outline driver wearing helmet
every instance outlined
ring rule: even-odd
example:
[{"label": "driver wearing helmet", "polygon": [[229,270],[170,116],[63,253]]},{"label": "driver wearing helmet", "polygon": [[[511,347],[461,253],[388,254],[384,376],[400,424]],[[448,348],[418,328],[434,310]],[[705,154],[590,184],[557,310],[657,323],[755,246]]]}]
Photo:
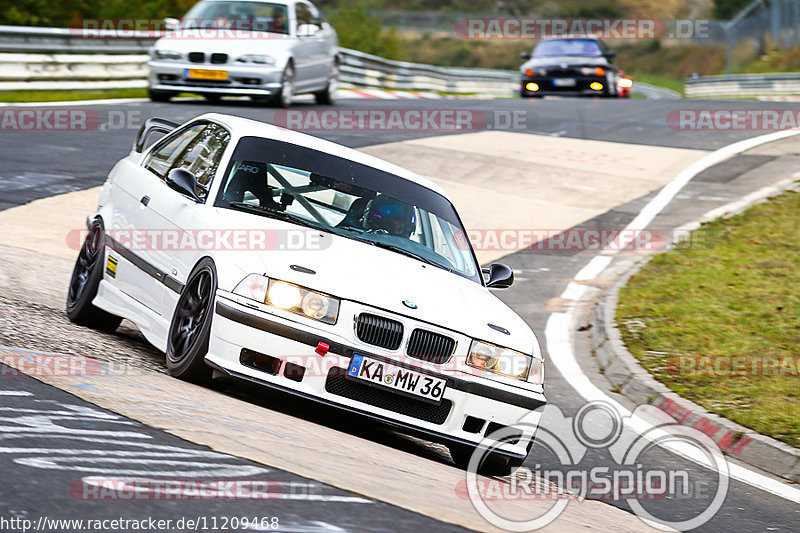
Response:
[{"label": "driver wearing helmet", "polygon": [[391,235],[408,238],[416,228],[416,216],[414,207],[410,205],[385,195],[379,195],[369,201],[360,223],[364,229],[370,231],[386,232]]}]

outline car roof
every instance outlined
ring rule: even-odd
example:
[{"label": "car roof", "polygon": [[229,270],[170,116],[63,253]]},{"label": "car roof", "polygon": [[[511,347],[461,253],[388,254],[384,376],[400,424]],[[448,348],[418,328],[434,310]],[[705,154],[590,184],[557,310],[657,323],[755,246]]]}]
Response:
[{"label": "car roof", "polygon": [[437,184],[431,180],[397,165],[348,147],[310,135],[271,124],[246,118],[218,113],[207,113],[193,120],[202,119],[214,121],[229,127],[232,131],[235,137],[256,136],[277,140],[306,147],[321,152],[346,159],[393,174],[427,188],[441,195],[450,200],[446,192]]}]

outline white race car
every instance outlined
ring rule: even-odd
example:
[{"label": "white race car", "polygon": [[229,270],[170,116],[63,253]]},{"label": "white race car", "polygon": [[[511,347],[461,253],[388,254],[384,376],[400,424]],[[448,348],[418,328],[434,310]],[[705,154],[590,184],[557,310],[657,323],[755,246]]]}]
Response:
[{"label": "white race car", "polygon": [[[114,166],[100,193],[98,210],[87,219],[89,229],[71,278],[67,304],[68,317],[76,323],[113,332],[123,317],[135,323],[151,343],[164,352],[171,375],[201,383],[216,378],[248,381],[328,404],[449,446],[456,464],[466,464],[479,441],[498,430],[506,436],[485,455],[484,470],[506,471],[521,464],[530,450],[544,399],[543,361],[537,339],[528,325],[488,290],[511,286],[514,271],[500,263],[481,270],[455,208],[440,187],[423,177],[363,153],[317,138],[246,119],[208,113],[181,125],[151,118],[141,129],[131,153]],[[151,133],[167,134],[145,149]]]}]

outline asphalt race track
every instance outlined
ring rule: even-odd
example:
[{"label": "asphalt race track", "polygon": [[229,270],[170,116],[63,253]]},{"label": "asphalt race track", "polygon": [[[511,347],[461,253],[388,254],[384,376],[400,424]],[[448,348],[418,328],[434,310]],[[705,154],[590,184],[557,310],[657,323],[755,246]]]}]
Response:
[{"label": "asphalt race track", "polygon": [[[352,492],[272,466],[213,451],[88,402],[0,365],[0,469],[4,482],[0,488],[1,516],[38,520],[40,516],[75,518],[157,517],[162,519],[229,517],[279,517],[280,531],[448,531],[462,528],[386,502],[394,500]],[[559,99],[531,100],[343,100],[336,110],[453,109],[482,114],[486,129],[529,134],[532,147],[543,136],[619,143],[621,157],[629,145],[711,151],[763,133],[750,131],[683,131],[670,128],[665,121],[669,111],[684,109],[791,109],[791,104],[728,101]],[[91,111],[99,118],[98,127],[87,131],[34,131],[0,130],[0,210],[100,185],[114,163],[128,153],[137,129],[146,118],[159,117],[181,122],[206,112],[228,113],[271,122],[279,111],[239,101],[209,104],[193,100],[162,104],[139,102],[106,105],[76,104],[69,108]],[[74,495],[98,477],[147,477],[165,465],[178,478],[233,478],[272,483],[274,497],[261,501],[87,501]],[[700,175],[689,183],[653,222],[653,227],[670,229],[696,219],[709,210],[732,201],[797,170],[798,151],[784,156],[746,155],[740,161]],[[517,253],[503,259],[517,271],[517,283],[509,290],[495,292],[533,326],[548,360],[559,356],[547,351],[544,331],[553,306],[568,284],[594,255],[591,251]],[[800,522],[800,503],[732,478],[722,507],[697,531],[796,531]],[[222,393],[242,399],[261,409],[277,409],[324,429],[341,432],[442,465],[450,460],[443,449],[304,404],[288,405],[257,390],[222,388]],[[308,132],[355,148],[454,134],[450,131],[348,131],[316,131]],[[586,402],[552,363],[547,365],[546,396],[565,418],[574,417]],[[715,474],[671,452],[658,448],[647,451],[646,460],[654,469],[691,471],[693,486],[714,490],[718,481]],[[658,191],[654,191],[628,202],[608,206],[605,211],[581,224],[582,228],[623,228]],[[677,521],[691,518],[708,505],[709,494],[698,493],[686,498],[668,498],[644,505],[659,517]],[[575,333],[575,349],[585,373],[606,392],[609,384],[597,374],[589,354],[587,334]],[[572,468],[586,469],[612,464],[607,448],[587,448]],[[563,465],[535,447],[525,466],[536,472],[564,469]],[[158,368],[158,353],[142,344],[133,331],[122,339],[149,364]],[[14,331],[5,331],[0,338],[13,349],[51,352],[45,332],[36,347],[14,342]],[[0,296],[0,314],[16,311],[20,316],[37,309],[15,309],[4,294]],[[629,512],[631,508],[624,498],[612,498],[606,503]],[[608,392],[618,403],[634,408],[624,397]],[[300,103],[294,110],[312,110],[317,106]],[[602,516],[595,517],[597,530],[605,530]],[[507,117],[519,119],[509,128]],[[262,523],[253,530],[267,530]]]}]

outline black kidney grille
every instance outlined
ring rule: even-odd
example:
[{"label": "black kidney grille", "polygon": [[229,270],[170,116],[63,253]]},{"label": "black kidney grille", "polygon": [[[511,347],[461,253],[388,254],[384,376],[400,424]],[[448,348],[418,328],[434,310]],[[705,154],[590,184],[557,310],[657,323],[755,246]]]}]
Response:
[{"label": "black kidney grille", "polygon": [[437,364],[441,364],[445,363],[450,359],[455,348],[456,342],[455,340],[444,335],[420,329],[415,329],[411,334],[407,348],[407,355],[419,359]]},{"label": "black kidney grille", "polygon": [[204,63],[205,61],[205,54],[202,52],[189,52],[188,57],[189,61],[195,63]]},{"label": "black kidney grille", "polygon": [[387,318],[369,314],[362,314],[358,316],[356,324],[356,334],[361,341],[390,350],[395,350],[401,345],[403,334],[403,327],[402,323]]},{"label": "black kidney grille", "polygon": [[452,408],[452,401],[445,399],[438,405],[420,401],[386,390],[363,383],[346,377],[346,369],[334,368],[328,373],[325,385],[326,392],[374,406],[380,408],[436,424],[444,424]]},{"label": "black kidney grille", "polygon": [[227,63],[228,59],[228,55],[223,53],[212,53],[210,58],[210,62],[213,64],[222,64]]}]

